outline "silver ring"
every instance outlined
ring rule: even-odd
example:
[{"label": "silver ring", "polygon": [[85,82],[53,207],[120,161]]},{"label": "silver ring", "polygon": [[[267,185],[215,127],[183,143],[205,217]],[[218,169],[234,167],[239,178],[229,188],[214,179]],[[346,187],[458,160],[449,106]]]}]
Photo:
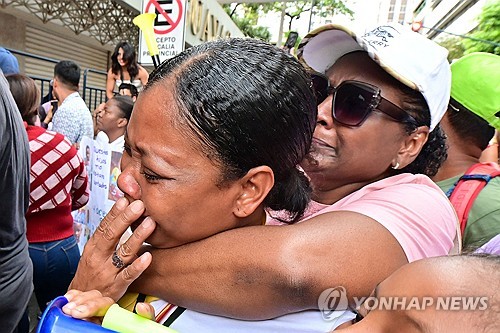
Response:
[{"label": "silver ring", "polygon": [[115,267],[119,269],[123,268],[125,264],[124,263],[122,259],[117,253],[117,251],[114,251],[112,257],[112,263]]}]

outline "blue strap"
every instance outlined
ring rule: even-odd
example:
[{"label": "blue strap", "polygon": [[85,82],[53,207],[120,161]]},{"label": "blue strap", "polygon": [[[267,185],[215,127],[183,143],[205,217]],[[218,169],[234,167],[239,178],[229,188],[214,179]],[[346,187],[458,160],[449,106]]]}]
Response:
[{"label": "blue strap", "polygon": [[449,198],[455,189],[457,185],[460,180],[483,180],[487,183],[493,178],[491,175],[483,174],[465,174],[458,179],[450,189],[446,192],[446,196]]}]

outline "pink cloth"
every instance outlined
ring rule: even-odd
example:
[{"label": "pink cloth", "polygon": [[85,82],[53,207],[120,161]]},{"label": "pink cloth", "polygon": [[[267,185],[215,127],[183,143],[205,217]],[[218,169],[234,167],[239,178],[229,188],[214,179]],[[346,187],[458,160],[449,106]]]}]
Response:
[{"label": "pink cloth", "polygon": [[[426,175],[401,174],[369,184],[331,205],[327,205],[312,202],[303,221],[318,215],[334,211],[350,211],[360,213],[373,219],[381,224],[397,239],[404,251],[409,262],[433,256],[447,255],[453,247],[457,231],[458,222],[454,209],[445,195]],[[268,224],[280,224],[272,219],[268,219]]]}]

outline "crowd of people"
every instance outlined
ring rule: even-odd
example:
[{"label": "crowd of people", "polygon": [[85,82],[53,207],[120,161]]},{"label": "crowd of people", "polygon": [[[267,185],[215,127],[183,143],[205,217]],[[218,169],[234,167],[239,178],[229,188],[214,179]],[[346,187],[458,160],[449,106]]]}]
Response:
[{"label": "crowd of people", "polygon": [[[33,80],[22,74],[7,75],[8,84],[2,81],[2,137],[24,137],[1,147],[7,194],[12,206],[2,206],[10,220],[10,229],[2,229],[2,249],[8,247],[7,230],[16,230],[8,239],[15,245],[18,264],[32,258],[34,292],[42,310],[51,299],[64,293],[69,302],[62,311],[79,319],[102,317],[113,303],[181,332],[273,332],[280,330],[299,332],[385,332],[396,331],[435,332],[497,332],[500,328],[500,201],[496,200],[500,186],[497,134],[500,129],[500,56],[476,52],[449,64],[445,48],[399,24],[385,24],[359,35],[339,25],[326,25],[310,32],[300,43],[296,57],[265,42],[249,39],[223,39],[194,46],[158,66],[150,75],[136,62],[134,48],[126,42],[116,45],[107,79],[107,101],[91,113],[78,93],[79,67],[75,62],[62,61],[54,68],[53,93],[59,107],[51,116],[49,130],[35,125],[41,98]],[[82,136],[101,137],[111,145],[124,148],[118,185],[124,195],[100,223],[80,257],[73,234],[70,212],[88,202],[87,173],[77,151]],[[486,307],[473,311],[464,307],[451,311],[430,307],[376,308],[372,302],[395,296],[405,298],[483,297]],[[0,316],[9,326],[8,332],[25,332],[26,304],[32,289],[26,288],[19,293],[15,316]],[[31,265],[25,266],[14,284],[31,282]],[[322,297],[331,289],[346,300],[340,303]],[[120,238],[130,227],[134,235],[126,240]],[[4,152],[20,151],[6,162]],[[54,257],[55,264],[42,260],[41,254]],[[489,284],[480,283],[484,276],[492,277]],[[61,252],[68,253],[63,263]]]},{"label": "crowd of people", "polygon": [[[11,250],[1,259],[6,261],[2,268],[2,281],[14,280],[18,282],[2,285],[2,295],[11,299],[19,299],[9,313],[2,311],[2,327],[8,332],[29,332],[27,302],[33,291],[40,311],[44,311],[47,305],[52,299],[65,293],[75,274],[80,257],[74,226],[74,219],[72,212],[87,204],[90,195],[89,190],[88,160],[83,161],[77,151],[83,137],[94,138],[94,131],[119,151],[123,150],[123,137],[138,91],[133,85],[122,83],[107,102],[95,114],[96,124],[92,120],[92,115],[79,93],[80,67],[74,61],[64,60],[55,65],[53,78],[50,82],[49,93],[41,98],[39,89],[34,80],[20,72],[17,58],[3,48],[5,55],[2,59],[2,77],[7,77],[2,82],[2,120],[6,128],[2,128],[2,140],[10,145],[2,146],[2,169],[6,178],[1,184],[5,197],[2,213],[8,221],[2,229],[6,234],[2,239],[2,251]],[[24,270],[10,268],[9,263],[22,263]],[[23,148],[21,137],[26,137],[29,146]],[[24,134],[18,131],[19,120],[24,126]],[[127,63],[120,55],[120,62]],[[25,170],[26,161],[31,162]],[[23,263],[27,259],[30,265]],[[25,148],[29,149],[26,157]],[[12,160],[7,159],[12,154]]]},{"label": "crowd of people", "polygon": [[82,158],[77,154],[77,150],[63,134],[47,130],[35,124],[40,97],[39,92],[33,80],[25,75],[18,74],[6,75],[10,89],[24,123],[29,141],[31,162],[29,207],[26,213],[27,229],[26,234],[29,244],[29,252],[33,265],[33,281],[36,298],[41,311],[45,310],[47,303],[65,291],[73,278],[80,258],[79,252],[73,230],[73,219],[71,212],[85,205],[89,198],[87,173]]}]

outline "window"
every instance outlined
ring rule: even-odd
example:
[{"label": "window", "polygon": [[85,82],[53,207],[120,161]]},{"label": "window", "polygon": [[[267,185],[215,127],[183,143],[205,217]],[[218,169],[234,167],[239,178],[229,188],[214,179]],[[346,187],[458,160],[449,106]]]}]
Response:
[{"label": "window", "polygon": [[441,0],[434,0],[432,3],[431,8],[434,9],[443,1]]},{"label": "window", "polygon": [[426,0],[422,0],[415,10],[414,10],[413,14],[415,15],[413,16],[417,16],[420,12],[422,12],[426,6],[426,2],[427,2]]}]

